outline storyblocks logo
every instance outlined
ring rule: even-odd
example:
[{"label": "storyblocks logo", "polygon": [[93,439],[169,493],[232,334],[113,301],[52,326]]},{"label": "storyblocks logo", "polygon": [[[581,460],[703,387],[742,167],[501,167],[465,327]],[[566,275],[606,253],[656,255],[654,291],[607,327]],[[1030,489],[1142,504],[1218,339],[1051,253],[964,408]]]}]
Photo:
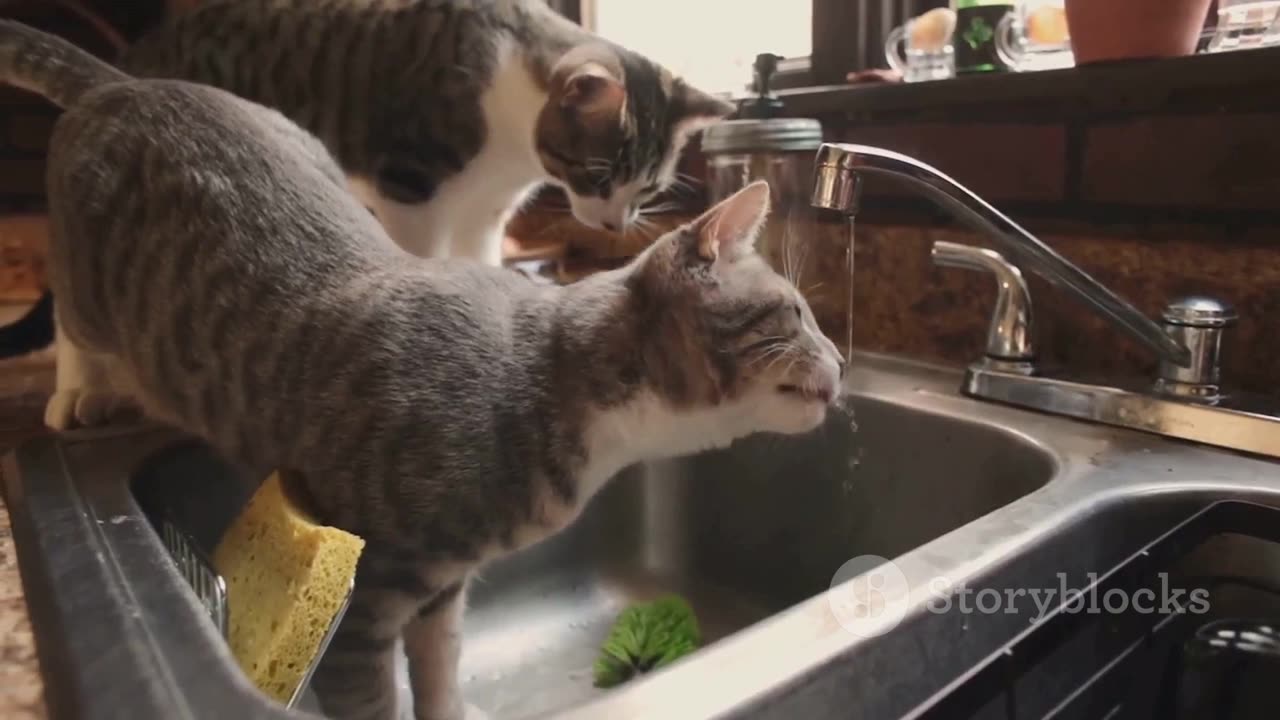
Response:
[{"label": "storyblocks logo", "polygon": [[944,577],[934,578],[929,585],[931,597],[927,604],[929,610],[936,613],[944,613],[956,610],[964,614],[1018,614],[1027,612],[1027,604],[1020,599],[1027,598],[1034,613],[1032,620],[1039,621],[1060,606],[1062,611],[1069,614],[1120,614],[1131,612],[1145,615],[1184,612],[1203,614],[1209,611],[1208,590],[1201,588],[1191,589],[1171,587],[1167,573],[1158,573],[1159,588],[1143,588],[1133,589],[1111,588],[1101,592],[1097,586],[1099,577],[1095,572],[1087,575],[1088,588],[1082,590],[1069,588],[1066,573],[1056,573],[1058,586],[1045,588],[985,588],[977,590],[963,583],[954,585]]},{"label": "storyblocks logo", "polygon": [[[1156,574],[1157,586],[1099,589],[1099,574],[1088,573],[1084,589],[1069,587],[1067,573],[1055,573],[1056,585],[1045,587],[974,588],[963,582],[955,583],[945,577],[933,577],[925,586],[924,606],[928,612],[988,615],[1000,614],[1023,615],[1031,622],[1037,622],[1058,611],[1071,614],[1118,615],[1127,613],[1167,615],[1177,613],[1205,614],[1210,610],[1207,589],[1174,587],[1167,573]],[[913,589],[904,572],[892,561],[872,554],[851,559],[842,565],[833,576],[828,597],[830,608],[838,623],[850,633],[866,638],[881,635],[893,629],[922,598],[912,599]]]}]

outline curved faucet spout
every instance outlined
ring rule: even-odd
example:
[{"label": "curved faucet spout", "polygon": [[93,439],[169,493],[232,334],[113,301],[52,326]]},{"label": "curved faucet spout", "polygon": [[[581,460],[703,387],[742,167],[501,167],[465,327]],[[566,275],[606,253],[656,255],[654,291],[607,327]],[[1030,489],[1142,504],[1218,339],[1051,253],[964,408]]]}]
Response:
[{"label": "curved faucet spout", "polygon": [[1107,317],[1135,340],[1153,351],[1159,358],[1182,367],[1191,365],[1191,352],[1152,320],[965,187],[933,167],[905,155],[880,148],[856,144],[824,143],[817,152],[811,205],[853,216],[858,210],[860,183],[863,176],[886,175],[908,180],[930,198],[997,242],[1028,269],[1037,273],[1056,286],[1066,289]]}]

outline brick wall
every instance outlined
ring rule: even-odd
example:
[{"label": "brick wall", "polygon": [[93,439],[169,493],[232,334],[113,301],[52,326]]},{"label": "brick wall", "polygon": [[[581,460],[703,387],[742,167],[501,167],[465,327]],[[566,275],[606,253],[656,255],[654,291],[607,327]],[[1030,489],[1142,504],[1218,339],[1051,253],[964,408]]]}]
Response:
[{"label": "brick wall", "polygon": [[[1002,108],[983,107],[981,115],[946,119],[936,107],[917,116],[851,118],[845,110],[820,113],[828,139],[887,147],[931,163],[980,195],[1151,317],[1179,295],[1206,293],[1234,303],[1242,318],[1224,342],[1226,380],[1245,390],[1270,394],[1280,391],[1280,338],[1270,327],[1280,314],[1280,211],[1280,108],[1270,96],[1245,90],[1239,96],[1180,107],[1150,106],[1127,114],[1104,106],[1085,113],[1052,112],[1012,102]],[[936,239],[995,247],[989,240],[956,225],[955,220],[908,188],[878,178],[867,181],[857,222],[854,331],[855,346],[963,365],[980,357],[995,295],[991,277],[932,266],[928,250]],[[1155,359],[1072,297],[1031,276],[1038,349],[1045,361],[1087,371],[1152,376]],[[802,241],[808,256],[801,283],[824,329],[835,339],[846,337],[849,278],[845,263],[847,227],[818,216],[799,195],[786,200],[771,222],[778,223],[795,207],[789,235]],[[560,231],[578,238],[577,251],[611,256],[611,264],[644,246],[644,236],[634,235],[627,241],[575,231],[572,222],[561,222]]]}]

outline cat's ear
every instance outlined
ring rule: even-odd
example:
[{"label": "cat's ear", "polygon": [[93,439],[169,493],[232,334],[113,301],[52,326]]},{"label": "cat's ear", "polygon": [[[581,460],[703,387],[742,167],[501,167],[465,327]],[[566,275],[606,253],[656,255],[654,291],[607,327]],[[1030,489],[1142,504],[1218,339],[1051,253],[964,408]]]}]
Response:
[{"label": "cat's ear", "polygon": [[770,209],[770,186],[765,180],[758,180],[748,185],[705,212],[691,224],[695,236],[697,256],[704,261],[713,262],[722,257],[733,258],[754,251],[754,243]]},{"label": "cat's ear", "polygon": [[579,115],[591,118],[621,118],[626,100],[626,89],[619,72],[612,68],[602,55],[602,51],[596,48],[583,46],[570,51],[557,63],[552,74],[555,94],[561,107],[574,108]]},{"label": "cat's ear", "polygon": [[723,98],[705,92],[680,81],[677,86],[676,93],[682,113],[677,125],[682,133],[690,134],[715,124],[736,112],[737,108],[733,103]]}]

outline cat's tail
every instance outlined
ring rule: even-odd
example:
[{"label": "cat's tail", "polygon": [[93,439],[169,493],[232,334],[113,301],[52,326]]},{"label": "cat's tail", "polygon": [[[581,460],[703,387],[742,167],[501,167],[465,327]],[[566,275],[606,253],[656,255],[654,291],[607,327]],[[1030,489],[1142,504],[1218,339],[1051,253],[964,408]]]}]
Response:
[{"label": "cat's tail", "polygon": [[61,38],[12,20],[0,20],[0,82],[38,93],[63,108],[73,105],[86,91],[103,84],[130,80],[130,76]]}]

